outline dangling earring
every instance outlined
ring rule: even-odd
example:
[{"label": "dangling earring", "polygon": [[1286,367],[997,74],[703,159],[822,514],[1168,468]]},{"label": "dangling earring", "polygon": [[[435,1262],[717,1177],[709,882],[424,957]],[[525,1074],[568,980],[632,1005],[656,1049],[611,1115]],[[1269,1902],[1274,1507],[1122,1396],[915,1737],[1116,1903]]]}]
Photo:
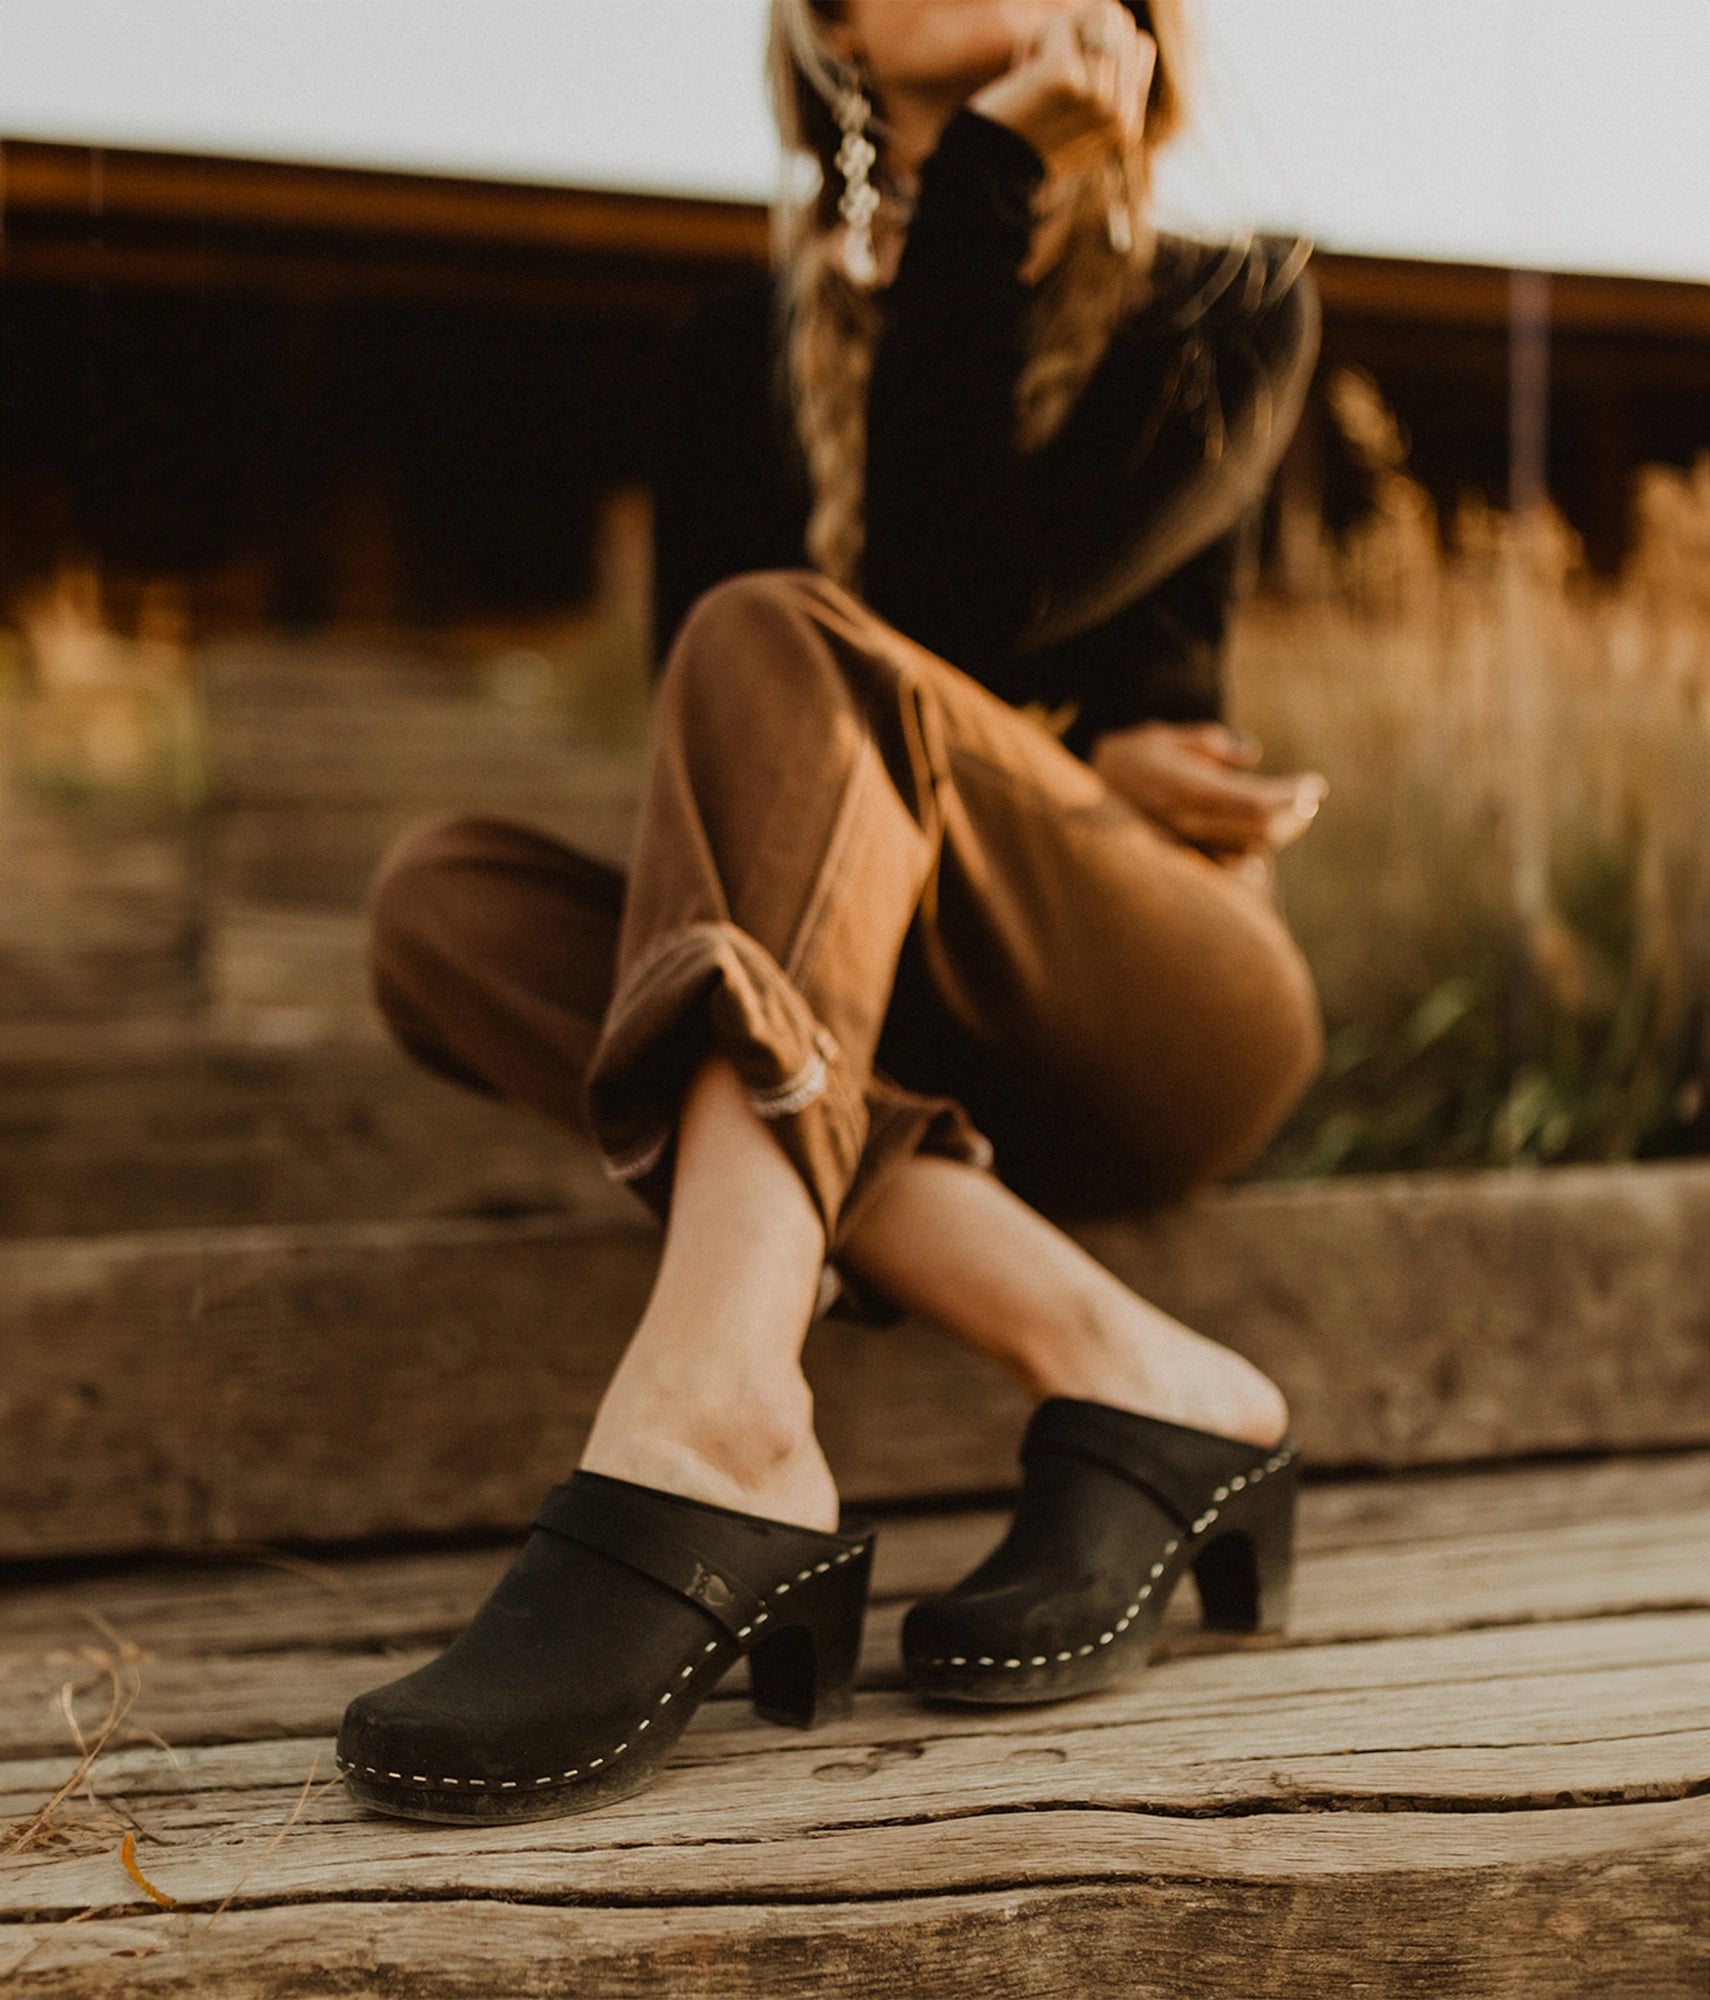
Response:
[{"label": "dangling earring", "polygon": [[843,137],[834,161],[845,183],[837,208],[846,228],[841,260],[848,279],[862,289],[869,289],[877,282],[878,270],[871,228],[880,206],[880,195],[870,178],[879,154],[867,132],[872,113],[871,101],[856,84],[838,94],[833,113]]},{"label": "dangling earring", "polygon": [[1106,213],[1107,235],[1111,250],[1119,257],[1125,259],[1132,256],[1135,246],[1132,212],[1132,193],[1126,153],[1116,156],[1109,177],[1112,183]]}]

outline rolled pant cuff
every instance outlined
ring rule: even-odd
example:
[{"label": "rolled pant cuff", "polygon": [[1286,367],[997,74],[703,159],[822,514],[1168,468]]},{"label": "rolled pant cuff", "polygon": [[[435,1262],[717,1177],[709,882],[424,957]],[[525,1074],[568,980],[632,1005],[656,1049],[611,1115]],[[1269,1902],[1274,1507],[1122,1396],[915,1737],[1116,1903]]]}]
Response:
[{"label": "rolled pant cuff", "polygon": [[662,1219],[668,1208],[672,1144],[683,1094],[703,1061],[718,1053],[730,1060],[756,1112],[769,1123],[810,1193],[829,1243],[868,1139],[865,1094],[836,1038],[763,946],[733,923],[707,920],[667,931],[632,968],[612,1000],[586,1082],[590,1123],[611,1176],[626,1181]]}]

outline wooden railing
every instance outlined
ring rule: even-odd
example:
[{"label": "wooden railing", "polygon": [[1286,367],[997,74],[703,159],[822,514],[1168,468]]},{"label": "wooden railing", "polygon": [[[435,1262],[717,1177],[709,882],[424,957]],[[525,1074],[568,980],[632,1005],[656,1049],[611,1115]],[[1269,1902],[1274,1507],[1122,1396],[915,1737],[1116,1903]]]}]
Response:
[{"label": "wooden railing", "polygon": [[[111,282],[214,287],[255,284],[287,292],[306,282],[413,295],[491,280],[484,262],[502,256],[513,266],[512,284],[586,280],[588,261],[685,272],[763,262],[770,242],[767,211],[753,203],[13,140],[4,144],[5,273],[12,278],[64,280],[98,271]],[[1316,267],[1330,317],[1493,330],[1508,322],[1508,273],[1497,268],[1320,252]],[[1559,331],[1673,341],[1710,338],[1710,284],[1563,273],[1552,282],[1552,313]]]}]

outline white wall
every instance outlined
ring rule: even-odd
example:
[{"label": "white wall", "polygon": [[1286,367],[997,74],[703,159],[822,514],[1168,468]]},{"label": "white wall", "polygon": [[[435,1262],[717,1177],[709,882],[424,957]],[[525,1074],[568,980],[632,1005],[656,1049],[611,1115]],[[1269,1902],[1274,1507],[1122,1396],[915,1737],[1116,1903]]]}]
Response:
[{"label": "white wall", "polygon": [[[1710,279],[1710,0],[1431,0],[1204,0],[1206,108],[1200,135],[1170,166],[1163,193],[1178,218],[1303,228],[1334,249]],[[0,134],[595,185],[765,198],[776,166],[757,70],[764,0],[0,0]]]}]

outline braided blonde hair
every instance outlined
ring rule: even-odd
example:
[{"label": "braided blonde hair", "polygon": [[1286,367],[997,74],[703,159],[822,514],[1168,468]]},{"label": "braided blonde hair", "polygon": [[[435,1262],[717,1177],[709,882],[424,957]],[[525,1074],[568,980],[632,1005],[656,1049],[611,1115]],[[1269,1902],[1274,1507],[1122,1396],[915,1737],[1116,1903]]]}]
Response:
[{"label": "braided blonde hair", "polygon": [[[836,249],[841,178],[834,160],[842,137],[831,108],[850,82],[850,70],[824,38],[823,27],[841,16],[842,0],[771,0],[768,68],[774,111],[793,179],[775,212],[775,256],[782,269],[787,383],[814,496],[807,537],[809,557],[822,572],[847,585],[858,585],[863,543],[866,401],[880,316],[875,298],[847,277]],[[1154,248],[1149,202],[1152,154],[1183,124],[1187,33],[1183,0],[1149,0],[1150,27],[1160,51],[1143,133],[1125,157],[1043,188],[1037,222],[1054,222],[1064,232],[1060,254],[1037,288],[1028,357],[1016,390],[1017,439],[1024,450],[1035,450],[1055,435],[1099,362],[1119,321],[1146,294]],[[1130,249],[1113,247],[1109,217],[1114,202],[1128,211]],[[809,162],[818,168],[817,186],[798,192]]]}]

